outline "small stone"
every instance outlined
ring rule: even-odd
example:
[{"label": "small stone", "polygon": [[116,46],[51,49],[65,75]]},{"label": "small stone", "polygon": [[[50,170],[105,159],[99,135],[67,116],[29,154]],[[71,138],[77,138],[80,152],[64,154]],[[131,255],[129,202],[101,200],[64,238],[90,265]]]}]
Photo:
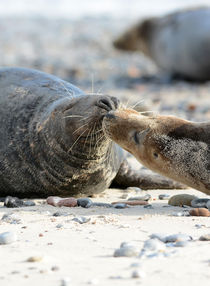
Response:
[{"label": "small stone", "polygon": [[132,244],[127,242],[123,242],[122,244],[121,242],[120,248],[115,250],[114,255],[112,256],[117,257],[130,257],[137,256],[139,252],[137,248],[133,245]]},{"label": "small stone", "polygon": [[95,278],[92,279],[87,282],[88,285],[98,285],[99,284],[99,280]]},{"label": "small stone", "polygon": [[170,197],[170,195],[166,194],[160,194],[159,196],[159,200],[168,200]]},{"label": "small stone", "polygon": [[44,236],[41,232],[39,235],[39,237],[43,237]]},{"label": "small stone", "polygon": [[199,239],[201,241],[210,241],[210,234],[206,234],[202,235]]},{"label": "small stone", "polygon": [[191,201],[191,206],[195,208],[205,208],[208,202],[209,201],[210,201],[209,199],[204,199],[206,198],[202,199],[195,199]]},{"label": "small stone", "polygon": [[63,198],[51,196],[49,197],[48,197],[46,201],[47,203],[47,204],[58,207],[63,207],[61,206],[69,207],[73,207],[77,206],[77,201],[74,197],[64,198]]},{"label": "small stone", "polygon": [[171,242],[185,241],[189,241],[192,240],[192,237],[188,235],[179,233],[177,234],[173,234],[165,237],[165,241],[166,243]]},{"label": "small stone", "polygon": [[81,224],[82,224],[86,223],[90,221],[90,218],[89,218],[82,216],[80,217],[76,217],[72,219],[72,220]]},{"label": "small stone", "polygon": [[137,194],[142,192],[141,188],[135,187],[128,187],[126,190],[126,191],[131,192],[131,191],[135,191],[136,193]]},{"label": "small stone", "polygon": [[39,262],[43,260],[43,257],[41,256],[32,256],[30,257],[25,261],[30,262]]},{"label": "small stone", "polygon": [[56,266],[52,266],[51,269],[51,271],[55,271],[53,272],[58,271],[61,269],[59,267],[55,265]]},{"label": "small stone", "polygon": [[144,278],[146,276],[144,272],[141,270],[134,270],[132,273],[131,277],[134,278]]},{"label": "small stone", "polygon": [[37,205],[34,203],[36,202],[30,201],[24,201],[23,204],[25,207],[29,207]]},{"label": "small stone", "polygon": [[146,205],[149,203],[147,201],[143,201],[136,200],[132,201],[125,201],[113,202],[112,205],[124,203],[124,204],[132,206],[141,205]]},{"label": "small stone", "polygon": [[165,243],[165,241],[166,235],[161,233],[154,233],[150,235],[150,238],[153,239],[157,239]]},{"label": "small stone", "polygon": [[19,216],[14,213],[9,213],[11,214],[4,214],[1,219],[2,221],[12,224],[21,224],[22,222]]},{"label": "small stone", "polygon": [[130,201],[147,201],[151,199],[151,195],[149,194],[145,194],[147,195],[139,196],[131,197],[127,200]]},{"label": "small stone", "polygon": [[183,207],[181,206],[186,205],[191,206],[191,201],[195,199],[197,199],[197,197],[192,195],[186,194],[180,194],[178,195],[173,196],[169,199],[168,203],[169,205]]},{"label": "small stone", "polygon": [[68,277],[66,277],[62,279],[61,282],[61,286],[69,286],[71,281],[72,280]]},{"label": "small stone", "polygon": [[57,217],[60,216],[68,216],[69,214],[70,213],[60,211],[56,211],[58,212],[53,213],[53,216]]},{"label": "small stone", "polygon": [[154,252],[159,251],[164,251],[166,247],[164,243],[157,239],[150,239],[146,241],[145,241],[143,249],[145,250],[156,251]]},{"label": "small stone", "polygon": [[189,242],[190,241],[179,241],[175,242],[173,246],[178,247],[184,247],[188,246]]},{"label": "small stone", "polygon": [[210,213],[208,209],[204,208],[195,208],[191,210],[190,209],[189,214],[192,216],[200,216],[209,217],[210,215]]},{"label": "small stone", "polygon": [[92,200],[88,198],[79,198],[81,199],[77,199],[77,205],[82,207],[85,208],[89,208],[92,204]]},{"label": "small stone", "polygon": [[209,211],[210,209],[210,202],[209,200],[206,204],[206,206],[208,209]]},{"label": "small stone", "polygon": [[62,228],[63,226],[63,224],[61,223],[59,224],[58,225],[57,223],[56,228]]},{"label": "small stone", "polygon": [[96,202],[92,203],[91,207],[100,207],[113,208],[114,206],[112,204],[99,202]]},{"label": "small stone", "polygon": [[118,209],[122,209],[127,208],[127,205],[123,203],[118,203],[113,205],[114,207],[114,208]]},{"label": "small stone", "polygon": [[17,239],[17,237],[15,233],[13,232],[4,232],[0,234],[0,244],[9,244],[15,242]]},{"label": "small stone", "polygon": [[140,263],[136,262],[134,263],[133,263],[129,266],[132,267],[141,267],[143,265]]},{"label": "small stone", "polygon": [[146,205],[145,204],[144,208],[149,209],[154,209],[154,207],[150,204]]},{"label": "small stone", "polygon": [[5,207],[10,208],[18,208],[23,206],[24,205],[23,201],[16,197],[7,196],[5,199],[4,204]]}]

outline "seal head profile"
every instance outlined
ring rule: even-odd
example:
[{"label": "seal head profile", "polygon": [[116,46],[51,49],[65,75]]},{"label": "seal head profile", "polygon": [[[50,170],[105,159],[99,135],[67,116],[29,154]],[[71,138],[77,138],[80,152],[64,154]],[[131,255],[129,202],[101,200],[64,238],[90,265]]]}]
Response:
[{"label": "seal head profile", "polygon": [[112,139],[123,148],[134,155],[141,163],[150,169],[165,176],[185,184],[198,190],[210,195],[210,123],[196,123],[172,116],[145,116],[139,115],[135,110],[129,110],[113,111],[106,115],[103,122],[103,127],[108,137]]}]

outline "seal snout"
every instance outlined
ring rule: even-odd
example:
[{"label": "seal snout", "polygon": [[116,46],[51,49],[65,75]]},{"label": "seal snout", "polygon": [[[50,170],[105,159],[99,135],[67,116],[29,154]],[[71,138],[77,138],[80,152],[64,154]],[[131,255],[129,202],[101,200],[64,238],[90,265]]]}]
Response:
[{"label": "seal snout", "polygon": [[97,106],[109,112],[109,111],[114,110],[115,110],[120,106],[120,102],[117,98],[108,96],[102,96],[97,100],[96,104]]}]

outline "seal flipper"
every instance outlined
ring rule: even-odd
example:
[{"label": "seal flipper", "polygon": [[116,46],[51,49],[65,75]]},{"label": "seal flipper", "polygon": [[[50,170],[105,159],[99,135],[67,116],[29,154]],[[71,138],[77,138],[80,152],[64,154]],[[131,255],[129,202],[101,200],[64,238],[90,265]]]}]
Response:
[{"label": "seal flipper", "polygon": [[112,183],[111,187],[119,187],[123,188],[132,187],[140,187],[140,188],[145,190],[152,189],[183,189],[187,187],[183,185],[182,184],[166,178],[160,175],[156,174],[147,173],[142,173],[139,171],[133,170],[126,160],[121,164],[121,166],[113,182]]}]

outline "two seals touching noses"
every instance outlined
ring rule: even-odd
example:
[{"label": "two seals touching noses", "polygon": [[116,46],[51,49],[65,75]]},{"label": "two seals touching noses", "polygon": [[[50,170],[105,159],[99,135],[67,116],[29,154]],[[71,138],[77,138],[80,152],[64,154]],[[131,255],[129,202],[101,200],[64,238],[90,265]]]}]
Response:
[{"label": "two seals touching noses", "polygon": [[139,115],[135,110],[120,110],[112,111],[106,115],[103,121],[103,127],[107,136],[133,155],[144,165],[150,169],[165,176],[185,184],[198,190],[210,195],[210,123],[195,123],[172,116],[145,116]]},{"label": "two seals touching noses", "polygon": [[51,195],[67,196],[84,195],[91,195],[103,191],[113,183],[119,187],[138,186],[144,188],[169,188],[180,187],[180,185],[157,175],[148,177],[132,170],[126,161],[125,154],[121,148],[105,136],[102,127],[103,118],[109,112],[114,111],[120,108],[120,101],[113,96],[86,94],[78,88],[54,76],[34,70],[19,68],[1,68],[0,73],[0,197],[9,195],[21,197],[47,197]]},{"label": "two seals touching noses", "polygon": [[146,19],[127,30],[124,34],[114,41],[114,45],[117,49],[132,51],[140,51],[150,58],[165,72],[181,77],[192,80],[210,80],[210,7],[199,7],[192,9],[187,9],[172,13],[162,17],[155,17]]}]

